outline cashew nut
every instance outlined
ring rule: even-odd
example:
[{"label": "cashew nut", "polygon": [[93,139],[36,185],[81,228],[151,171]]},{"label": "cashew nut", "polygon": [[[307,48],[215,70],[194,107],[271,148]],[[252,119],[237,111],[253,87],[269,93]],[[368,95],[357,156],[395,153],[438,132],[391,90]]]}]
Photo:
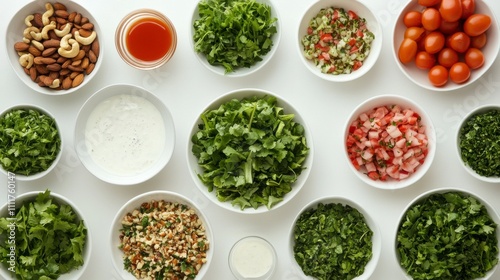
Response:
[{"label": "cashew nut", "polygon": [[68,23],[65,24],[64,28],[60,30],[58,29],[54,29],[55,34],[59,37],[63,37],[68,34],[71,30],[72,26],[72,24],[68,22]]},{"label": "cashew nut", "polygon": [[22,41],[28,44],[32,41],[31,40],[25,37],[23,37]]},{"label": "cashew nut", "polygon": [[[72,39],[67,40],[67,42],[70,47],[69,49],[63,47],[62,40],[61,41],[61,46],[58,50],[58,53],[62,56],[68,58],[72,58],[77,56],[79,52],[80,49],[79,44],[76,40]],[[69,34],[64,37],[71,35]]]},{"label": "cashew nut", "polygon": [[28,27],[24,29],[23,34],[24,38],[28,39],[29,40],[33,39],[32,35],[30,34],[31,32],[38,33],[41,31],[36,27],[32,26],[30,27]]},{"label": "cashew nut", "polygon": [[66,50],[70,49],[69,39],[73,38],[72,37],[72,33],[68,34],[62,37],[60,41],[60,48],[66,49]]},{"label": "cashew nut", "polygon": [[31,68],[34,62],[34,56],[30,53],[25,53],[19,57],[19,62],[21,65],[22,66],[28,69]]},{"label": "cashew nut", "polygon": [[60,79],[54,79],[52,83],[49,87],[50,88],[58,88],[60,85]]},{"label": "cashew nut", "polygon": [[92,31],[91,35],[90,35],[87,37],[85,37],[81,36],[79,31],[76,31],[74,34],[77,41],[83,45],[90,45],[95,39],[97,35],[95,31]]},{"label": "cashew nut", "polygon": [[46,3],[45,6],[46,10],[47,11],[42,14],[42,21],[44,25],[48,25],[50,23],[50,19],[49,19],[54,13],[54,9],[51,3]]},{"label": "cashew nut", "polygon": [[55,21],[51,21],[50,24],[45,25],[42,30],[41,33],[42,38],[45,39],[49,39],[50,37],[48,33],[51,29],[52,30],[56,29],[56,23]]},{"label": "cashew nut", "polygon": [[34,19],[34,15],[28,15],[25,19],[25,25],[29,27],[33,26],[32,25],[31,21]]},{"label": "cashew nut", "polygon": [[42,51],[44,50],[44,47],[42,43],[38,41],[34,40],[32,40],[31,43],[32,44],[39,50]]},{"label": "cashew nut", "polygon": [[39,32],[32,31],[29,33],[32,39],[37,41],[41,41],[42,39],[42,34]]}]

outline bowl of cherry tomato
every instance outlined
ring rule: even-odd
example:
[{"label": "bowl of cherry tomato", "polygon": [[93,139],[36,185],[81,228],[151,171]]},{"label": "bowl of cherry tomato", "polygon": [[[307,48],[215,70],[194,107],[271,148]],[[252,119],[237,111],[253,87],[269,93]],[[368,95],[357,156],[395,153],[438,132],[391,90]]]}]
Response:
[{"label": "bowl of cherry tomato", "polygon": [[499,52],[500,44],[498,23],[494,13],[486,2],[479,0],[409,0],[401,11],[394,25],[393,40],[393,53],[397,64],[403,73],[413,82],[427,89],[438,91],[448,91],[458,89],[470,84],[477,80],[488,70],[495,60]]}]

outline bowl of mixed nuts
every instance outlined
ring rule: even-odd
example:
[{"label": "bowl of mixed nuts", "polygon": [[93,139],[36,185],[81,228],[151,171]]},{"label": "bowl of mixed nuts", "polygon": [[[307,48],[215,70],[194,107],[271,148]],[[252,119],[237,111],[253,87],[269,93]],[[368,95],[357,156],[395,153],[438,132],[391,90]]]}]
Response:
[{"label": "bowl of mixed nuts", "polygon": [[137,196],[128,201],[117,213],[111,226],[110,237],[112,260],[114,266],[121,279],[129,280],[138,279],[203,279],[204,275],[208,269],[213,255],[213,234],[208,219],[197,205],[188,198],[176,193],[168,191],[151,191]]},{"label": "bowl of mixed nuts", "polygon": [[7,28],[5,42],[9,60],[15,72],[26,85],[37,92],[48,95],[59,95],[71,93],[88,83],[96,73],[102,63],[102,48],[101,31],[95,19],[86,9],[74,1],[61,0],[57,2],[32,1],[19,10],[12,18]]}]

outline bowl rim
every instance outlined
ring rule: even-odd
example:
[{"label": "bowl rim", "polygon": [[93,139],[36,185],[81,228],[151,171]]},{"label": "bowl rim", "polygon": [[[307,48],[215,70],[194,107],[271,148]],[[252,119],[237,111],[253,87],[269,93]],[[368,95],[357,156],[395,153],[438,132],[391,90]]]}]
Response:
[{"label": "bowl rim", "polygon": [[[191,128],[187,136],[187,143],[186,154],[188,169],[191,177],[198,190],[215,205],[233,212],[243,214],[257,214],[270,212],[281,207],[294,198],[300,191],[306,183],[313,165],[314,151],[313,136],[310,127],[303,115],[299,113],[295,106],[286,99],[281,96],[270,91],[258,88],[240,88],[225,93],[211,100],[196,116],[192,122]],[[283,200],[269,209],[263,204],[256,209],[251,207],[241,210],[237,207],[231,205],[231,201],[222,202],[218,200],[213,192],[208,192],[207,187],[202,184],[197,176],[196,171],[198,170],[197,161],[191,151],[193,145],[191,139],[196,130],[197,124],[201,123],[200,118],[201,113],[214,108],[234,98],[240,99],[252,96],[273,96],[277,98],[280,107],[295,113],[295,120],[303,126],[309,150],[307,157],[304,163],[305,168],[300,175],[297,180],[293,185],[292,190],[286,194]]]},{"label": "bowl rim", "polygon": [[[427,172],[433,163],[437,147],[436,130],[431,117],[418,103],[409,98],[403,96],[392,94],[380,94],[382,95],[373,96],[363,101],[352,110],[345,122],[344,127],[344,131],[342,134],[342,138],[344,157],[349,167],[360,180],[373,187],[385,190],[393,190],[406,188],[418,182]],[[390,104],[410,104],[412,110],[416,112],[421,116],[426,128],[426,133],[429,145],[428,148],[428,153],[425,158],[424,164],[420,165],[415,173],[411,174],[408,178],[401,180],[374,181],[354,168],[348,156],[345,144],[347,138],[349,126],[358,115],[367,110],[362,108],[373,108],[372,103],[381,104],[375,106],[380,106]],[[404,108],[409,107],[406,105],[401,106]]]},{"label": "bowl rim", "polygon": [[253,277],[250,279],[257,280],[267,280],[272,278],[276,270],[278,258],[275,247],[273,245],[269,240],[259,235],[248,235],[240,238],[232,245],[229,251],[228,258],[228,265],[232,274],[236,279],[241,280],[246,280],[246,277],[240,275],[237,269],[233,267],[234,265],[232,260],[232,256],[236,247],[246,240],[258,240],[264,244],[270,251],[272,255],[272,266],[269,271],[265,274],[261,276],[257,277]]},{"label": "bowl rim", "polygon": [[[118,233],[121,227],[120,219],[131,209],[136,209],[140,207],[141,203],[162,199],[169,202],[178,202],[186,205],[193,209],[202,221],[205,229],[205,233],[210,243],[206,258],[207,262],[204,264],[195,279],[202,279],[205,274],[208,270],[213,258],[215,241],[214,234],[209,218],[195,202],[186,196],[176,192],[164,190],[154,190],[139,194],[131,198],[122,205],[116,212],[112,220],[108,235],[110,247],[111,261],[116,272],[124,279],[130,280],[137,279],[132,275],[121,267],[122,263],[122,257],[123,253],[118,250],[118,241],[119,237]],[[121,262],[117,262],[119,256],[121,261]]]},{"label": "bowl rim", "polygon": [[65,147],[62,130],[57,120],[51,112],[41,106],[29,103],[18,103],[20,104],[10,106],[4,110],[0,112],[0,119],[4,117],[5,114],[13,110],[22,109],[33,109],[53,119],[60,138],[60,146],[59,151],[56,157],[50,166],[44,171],[33,174],[28,176],[15,173],[5,170],[0,164],[0,172],[5,175],[14,174],[16,179],[20,181],[31,181],[35,180],[40,179],[53,171],[58,164],[61,158],[62,158],[63,150]]},{"label": "bowl rim", "polygon": [[489,103],[491,104],[486,104],[478,106],[470,111],[461,119],[459,124],[455,132],[455,146],[456,154],[461,165],[466,171],[468,173],[473,177],[484,182],[491,183],[500,183],[500,176],[495,176],[487,177],[480,175],[464,162],[461,156],[461,152],[460,145],[461,139],[460,135],[463,127],[468,120],[475,115],[487,112],[493,110],[500,111],[500,104],[495,104]]}]

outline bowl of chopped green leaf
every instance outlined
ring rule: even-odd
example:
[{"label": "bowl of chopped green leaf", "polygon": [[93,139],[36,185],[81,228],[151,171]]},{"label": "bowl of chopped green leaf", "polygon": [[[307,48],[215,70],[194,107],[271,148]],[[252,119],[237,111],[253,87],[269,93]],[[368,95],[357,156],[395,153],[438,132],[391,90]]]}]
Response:
[{"label": "bowl of chopped green leaf", "polygon": [[380,54],[382,47],[382,28],[377,18],[368,6],[359,1],[327,0],[321,0],[312,3],[303,14],[297,28],[296,44],[300,59],[313,74],[325,80],[336,82],[345,82],[354,80],[366,74],[375,64]]},{"label": "bowl of chopped green leaf", "polygon": [[396,229],[395,240],[395,258],[401,269],[406,279],[489,279],[498,266],[500,233],[498,226],[500,219],[493,206],[478,195],[468,190],[457,188],[441,188],[428,191],[418,196],[410,202],[401,215]]},{"label": "bowl of chopped green leaf", "polygon": [[0,208],[0,276],[4,279],[53,279],[68,280],[79,279],[83,274],[90,260],[91,250],[91,235],[81,211],[65,196],[47,190],[42,192],[36,191],[20,194],[14,199],[9,199],[7,203]]},{"label": "bowl of chopped green leaf", "polygon": [[249,75],[256,72],[269,62],[277,49],[281,38],[281,29],[278,11],[271,0],[202,0],[197,3],[192,16],[191,42],[197,58],[205,67],[215,73],[230,77],[240,77]]},{"label": "bowl of chopped green leaf", "polygon": [[35,105],[22,104],[13,106],[7,109],[0,114],[0,151],[0,170],[7,175],[15,175],[17,180],[22,181],[27,181],[41,178],[50,172],[56,165],[62,154],[62,138],[60,129],[54,117],[47,110]]},{"label": "bowl of chopped green leaf", "polygon": [[292,259],[292,264],[296,275],[300,275],[302,279],[369,279],[376,268],[381,251],[381,234],[377,225],[366,209],[350,199],[338,196],[317,198],[302,208],[294,220],[289,233],[289,254]]},{"label": "bowl of chopped green leaf", "polygon": [[209,104],[196,119],[190,132],[187,153],[189,171],[197,187],[214,203],[226,209],[240,213],[248,214],[263,213],[277,208],[289,202],[302,188],[310,172],[313,159],[313,143],[310,131],[304,119],[292,104],[271,92],[259,89],[246,88],[232,91],[221,96]]},{"label": "bowl of chopped green leaf", "polygon": [[456,139],[457,153],[462,164],[466,171],[474,177],[485,182],[494,183],[500,183],[500,147],[498,143],[500,143],[500,105],[488,104],[477,107],[467,114],[462,120],[457,130]]}]

